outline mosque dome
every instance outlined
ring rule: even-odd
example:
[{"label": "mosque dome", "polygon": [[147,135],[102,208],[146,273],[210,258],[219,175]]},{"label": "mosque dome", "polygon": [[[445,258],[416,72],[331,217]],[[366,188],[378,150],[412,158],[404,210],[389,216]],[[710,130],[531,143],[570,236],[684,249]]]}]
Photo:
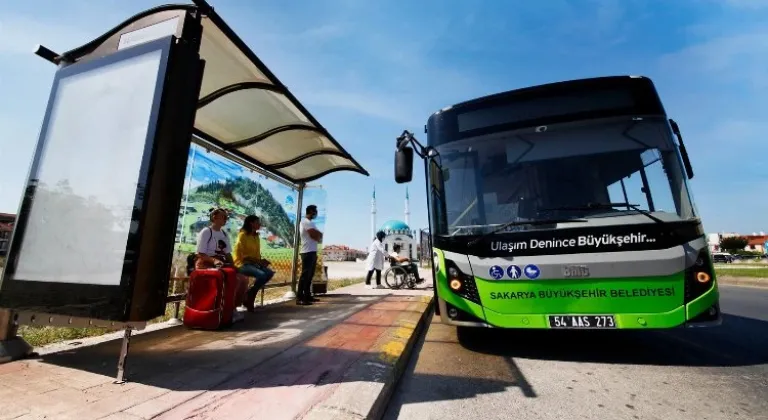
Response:
[{"label": "mosque dome", "polygon": [[398,234],[411,235],[412,233],[410,228],[407,224],[402,221],[398,220],[389,220],[382,225],[380,229],[387,234]]}]

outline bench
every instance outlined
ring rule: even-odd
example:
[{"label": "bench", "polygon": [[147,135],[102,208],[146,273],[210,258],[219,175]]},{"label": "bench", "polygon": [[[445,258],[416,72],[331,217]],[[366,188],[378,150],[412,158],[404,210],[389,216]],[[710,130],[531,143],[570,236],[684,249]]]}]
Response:
[{"label": "bench", "polygon": [[[181,302],[186,300],[186,292],[188,285],[189,277],[172,277],[170,280],[169,294],[165,301],[168,304],[174,303],[174,314],[173,319],[179,320],[180,304]],[[291,286],[291,282],[285,282],[281,283],[268,283],[260,289],[260,305],[264,306],[264,291],[267,289],[271,289]],[[251,277],[248,277],[249,285],[252,284],[255,278]]]},{"label": "bench", "polygon": [[[186,299],[189,277],[185,276],[179,277],[170,277],[169,294],[166,300],[166,304],[174,303],[174,315],[172,319],[179,321],[180,303]],[[320,282],[313,281],[312,288],[313,293],[327,293],[327,280],[328,266],[323,265],[322,277],[324,281]],[[260,298],[260,306],[264,306],[264,294],[265,290],[283,287],[287,287],[291,286],[291,281],[280,283],[268,283],[259,290]],[[250,286],[255,279],[254,277],[247,277]]]}]

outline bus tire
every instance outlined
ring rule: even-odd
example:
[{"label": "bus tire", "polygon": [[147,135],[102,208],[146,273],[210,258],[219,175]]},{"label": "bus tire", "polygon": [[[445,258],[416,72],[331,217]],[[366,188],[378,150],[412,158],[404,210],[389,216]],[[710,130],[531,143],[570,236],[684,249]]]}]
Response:
[{"label": "bus tire", "polygon": [[457,326],[456,331],[457,337],[460,343],[466,343],[468,344],[476,342],[479,339],[483,329],[482,328],[466,326]]}]

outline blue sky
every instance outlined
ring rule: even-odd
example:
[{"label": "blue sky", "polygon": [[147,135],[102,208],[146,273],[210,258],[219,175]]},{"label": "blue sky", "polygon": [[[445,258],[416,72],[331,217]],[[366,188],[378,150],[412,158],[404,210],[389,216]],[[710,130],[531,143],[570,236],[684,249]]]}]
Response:
[{"label": "blue sky", "polygon": [[[370,191],[376,183],[379,224],[390,218],[403,218],[404,186],[393,183],[393,139],[405,128],[423,137],[423,125],[432,112],[456,102],[509,89],[566,79],[621,74],[641,74],[653,78],[671,117],[679,122],[697,174],[691,184],[707,231],[768,231],[768,144],[763,133],[768,132],[768,24],[768,0],[595,1],[591,0],[547,2],[442,0],[376,2],[344,0],[318,0],[309,2],[210,0],[215,8],[332,134],[371,172],[371,178],[342,171],[319,180],[328,192],[326,242],[363,247],[370,239]],[[0,162],[0,211],[15,213],[41,122],[55,67],[30,53],[38,42],[60,53],[90,40],[134,13],[163,2],[143,0],[59,0],[0,1]],[[422,171],[417,168],[411,190],[411,227],[427,226]]]}]

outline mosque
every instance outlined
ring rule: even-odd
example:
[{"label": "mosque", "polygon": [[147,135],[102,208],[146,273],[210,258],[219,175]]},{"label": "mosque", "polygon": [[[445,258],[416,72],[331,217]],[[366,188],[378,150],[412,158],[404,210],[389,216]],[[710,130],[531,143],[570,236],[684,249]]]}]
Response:
[{"label": "mosque", "polygon": [[376,232],[380,230],[385,232],[384,246],[388,253],[396,243],[401,245],[401,249],[399,253],[402,256],[409,256],[413,260],[418,259],[417,247],[418,241],[417,232],[409,227],[410,210],[409,209],[409,194],[406,186],[404,217],[405,221],[395,220],[389,220],[379,227],[377,227],[376,216],[376,200],[375,187],[374,185],[371,204],[371,234],[367,242],[370,243],[375,237]]}]

